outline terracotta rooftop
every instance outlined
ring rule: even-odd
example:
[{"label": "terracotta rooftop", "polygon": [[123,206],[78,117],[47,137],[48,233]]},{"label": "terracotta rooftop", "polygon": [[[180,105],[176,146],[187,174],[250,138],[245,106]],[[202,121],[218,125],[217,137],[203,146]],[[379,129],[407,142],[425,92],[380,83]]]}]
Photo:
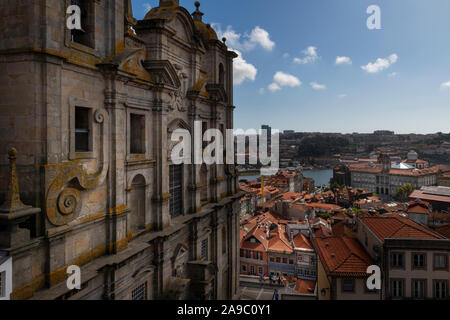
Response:
[{"label": "terracotta rooftop", "polygon": [[329,237],[327,238],[316,238],[313,240],[320,260],[327,274],[330,275],[345,277],[345,276],[360,277],[367,277],[366,271],[369,266],[374,264],[374,262],[369,256],[357,240],[345,237]]},{"label": "terracotta rooftop", "polygon": [[314,202],[307,205],[309,207],[317,209],[335,211],[340,210],[343,208],[337,205],[324,203],[318,203]]},{"label": "terracotta rooftop", "polygon": [[436,232],[448,239],[450,239],[450,225],[446,225],[448,226],[439,227],[435,229]]},{"label": "terracotta rooftop", "polygon": [[429,215],[429,203],[421,201],[420,202],[412,201],[411,203],[410,201],[409,207],[407,211],[408,213],[423,214]]},{"label": "terracotta rooftop", "polygon": [[296,249],[300,249],[313,250],[313,249],[312,245],[310,241],[305,235],[300,232],[300,233],[296,235],[293,239],[294,244]]},{"label": "terracotta rooftop", "polygon": [[442,239],[443,237],[409,219],[396,216],[389,217],[366,217],[361,220],[368,228],[372,230],[381,241],[385,239]]},{"label": "terracotta rooftop", "polygon": [[302,294],[313,294],[315,290],[316,284],[316,282],[311,280],[304,280],[298,279],[297,282],[295,289],[298,292]]},{"label": "terracotta rooftop", "polygon": [[419,199],[429,201],[442,202],[446,203],[450,203],[450,196],[440,195],[435,195],[426,193],[423,191],[419,190],[415,190],[410,196],[409,198],[412,199]]}]

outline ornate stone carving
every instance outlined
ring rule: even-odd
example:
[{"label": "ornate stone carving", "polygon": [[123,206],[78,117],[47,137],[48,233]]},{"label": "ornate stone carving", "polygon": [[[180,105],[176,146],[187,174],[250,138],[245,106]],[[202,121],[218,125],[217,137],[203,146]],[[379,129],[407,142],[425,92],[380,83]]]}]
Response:
[{"label": "ornate stone carving", "polygon": [[103,184],[107,174],[109,166],[109,148],[108,137],[109,135],[108,114],[105,109],[97,109],[94,114],[94,121],[102,126],[102,158],[98,160],[99,164],[98,168],[94,174],[88,174],[81,162],[77,161],[73,161],[47,165],[46,170],[47,189],[46,196],[46,211],[48,220],[54,225],[59,226],[65,225],[78,217],[81,209],[81,192],[85,190],[94,189]]}]

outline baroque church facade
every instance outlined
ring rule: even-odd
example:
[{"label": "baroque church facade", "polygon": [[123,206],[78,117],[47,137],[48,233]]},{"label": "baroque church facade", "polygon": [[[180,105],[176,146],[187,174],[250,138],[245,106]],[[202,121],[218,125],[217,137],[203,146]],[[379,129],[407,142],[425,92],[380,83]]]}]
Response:
[{"label": "baroque church facade", "polygon": [[[192,14],[180,6],[178,0],[163,0],[139,22],[133,16],[131,0],[44,0],[40,1],[1,1],[4,27],[0,31],[0,253],[12,260],[12,272],[4,278],[10,285],[10,299],[238,299],[239,293],[239,193],[234,165],[174,165],[170,156],[174,144],[171,133],[180,128],[193,133],[196,121],[202,123],[202,132],[214,127],[224,132],[233,128],[233,60],[236,56],[205,22],[198,1]],[[82,31],[66,28],[67,8],[75,4],[81,8]],[[69,266],[79,266],[81,271],[81,288],[69,289],[66,282]]]}]

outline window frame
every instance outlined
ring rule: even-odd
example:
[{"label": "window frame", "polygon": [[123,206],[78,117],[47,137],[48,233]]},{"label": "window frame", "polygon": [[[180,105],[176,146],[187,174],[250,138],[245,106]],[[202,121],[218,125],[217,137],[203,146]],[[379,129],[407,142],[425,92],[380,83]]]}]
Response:
[{"label": "window frame", "polygon": [[[449,271],[449,257],[448,253],[434,253],[433,256],[433,270],[436,271]],[[441,256],[445,257],[445,266],[443,267],[437,267],[436,264],[436,258],[438,257]]]},{"label": "window frame", "polygon": [[[412,299],[419,300],[423,300],[427,298],[427,279],[411,279],[411,295]],[[418,282],[422,282],[423,284],[423,297],[415,297],[415,283],[417,283]]]},{"label": "window frame", "polygon": [[[127,151],[128,155],[131,156],[142,155],[146,155],[148,149],[147,144],[148,140],[147,133],[147,118],[145,112],[141,112],[136,110],[128,111],[127,140],[128,144]],[[133,143],[132,142],[133,137],[132,126],[132,117],[139,117],[141,122],[140,135],[141,135],[140,140],[141,138],[140,148],[139,152],[132,152],[134,151],[132,147]]]},{"label": "window frame", "polygon": [[[131,300],[134,301],[144,301],[148,300],[148,286],[147,281],[137,286],[132,290],[131,295]],[[135,299],[135,296],[139,296],[137,295],[143,294],[143,299]]]},{"label": "window frame", "polygon": [[209,257],[209,239],[208,237],[201,240],[200,245],[200,260],[203,261],[208,261]]},{"label": "window frame", "polygon": [[[427,253],[423,252],[412,252],[411,255],[411,270],[427,270]],[[415,257],[418,256],[423,256],[423,266],[415,266]]]},{"label": "window frame", "polygon": [[264,268],[260,266],[258,268],[258,275],[264,275]]},{"label": "window frame", "polygon": [[[184,167],[181,163],[180,165],[169,165],[169,191],[170,195],[169,206],[169,213],[172,220],[178,217],[184,216],[184,203],[183,186],[184,178],[183,180],[184,174]],[[176,171],[177,167],[179,170],[180,179],[179,184],[175,185],[175,184],[172,185],[172,181],[176,179],[172,176],[176,174],[172,170]],[[179,204],[179,212],[178,209],[175,213],[176,208],[174,207]],[[179,196],[178,202],[175,204],[176,198],[175,196]],[[178,192],[174,195],[174,191]]]},{"label": "window frame", "polygon": [[[405,279],[393,278],[390,281],[390,295],[392,299],[403,299],[405,296]],[[401,285],[401,291],[402,291],[400,296],[394,296],[394,287],[393,283],[395,282],[399,282]]]},{"label": "window frame", "polygon": [[[391,252],[390,257],[390,265],[391,269],[398,269],[405,270],[405,253],[403,252]],[[394,264],[394,255],[401,255],[402,259],[402,264],[401,266],[395,265]]]},{"label": "window frame", "polygon": [[[433,282],[433,299],[438,300],[444,300],[449,299],[449,280],[443,279],[434,279]],[[445,293],[445,297],[441,298],[440,296],[439,299],[436,295],[436,287],[437,283],[445,283],[446,288]]]},{"label": "window frame", "polygon": [[6,283],[7,279],[6,275],[6,271],[0,271],[0,298],[6,298]]},{"label": "window frame", "polygon": [[[88,18],[88,24],[83,24],[83,18],[81,22],[82,24],[82,28],[87,29],[90,34],[90,38],[88,42],[89,43],[83,42],[74,41],[72,37],[73,30],[66,29],[66,46],[78,50],[94,55],[96,47],[96,21],[97,23],[96,14],[97,9],[96,6],[97,5],[95,0],[90,0],[92,1],[87,1],[89,8],[87,9],[89,13]],[[66,0],[66,9],[72,4],[72,0]],[[80,9],[84,9],[81,6]]]},{"label": "window frame", "polygon": [[[87,100],[77,98],[69,97],[69,132],[70,136],[69,143],[69,159],[72,160],[94,159],[94,151],[96,148],[94,138],[97,132],[96,130],[96,126],[94,126],[94,112],[96,108],[89,104]],[[88,113],[89,139],[88,143],[89,145],[89,151],[85,152],[77,152],[76,147],[76,108],[83,108],[88,109],[89,115]]]},{"label": "window frame", "polygon": [[[355,279],[349,278],[342,278],[341,281],[341,289],[342,293],[354,293],[355,291],[355,286],[356,282]],[[346,290],[345,287],[346,286],[345,282],[348,281],[351,283],[352,289],[350,290]],[[309,277],[309,274],[308,275]]]}]

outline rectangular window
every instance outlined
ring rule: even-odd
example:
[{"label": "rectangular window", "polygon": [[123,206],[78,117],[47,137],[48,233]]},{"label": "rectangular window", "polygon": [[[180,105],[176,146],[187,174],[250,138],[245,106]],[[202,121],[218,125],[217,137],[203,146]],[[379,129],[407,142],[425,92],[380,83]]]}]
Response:
[{"label": "rectangular window", "polygon": [[205,134],[208,129],[208,122],[204,121],[203,123],[202,121],[202,149],[205,149],[208,145],[209,143],[208,142],[203,140],[203,139],[205,136]]},{"label": "rectangular window", "polygon": [[82,31],[75,29],[71,30],[71,41],[93,48],[94,46],[94,38],[95,34],[94,19],[93,0],[71,0],[71,5],[76,5],[80,8],[81,12],[81,17],[80,15]]},{"label": "rectangular window", "polygon": [[275,260],[272,256],[270,259],[270,262],[275,262]]},{"label": "rectangular window", "polygon": [[264,270],[263,267],[258,267],[258,273],[259,275],[263,275],[264,274]]},{"label": "rectangular window", "polygon": [[208,260],[208,239],[204,239],[201,243],[201,260],[205,261]]},{"label": "rectangular window", "polygon": [[245,252],[242,248],[240,251],[240,257],[245,257]]},{"label": "rectangular window", "polygon": [[254,266],[250,266],[250,275],[256,275],[255,271],[255,267]]},{"label": "rectangular window", "polygon": [[434,269],[439,270],[447,270],[448,268],[448,256],[445,254],[435,254],[434,257]]},{"label": "rectangular window", "polygon": [[414,269],[415,268],[422,269],[426,267],[426,254],[425,254],[419,253],[421,254],[413,254],[413,259],[412,264]]},{"label": "rectangular window", "polygon": [[283,264],[287,264],[287,258],[283,258],[282,260]]},{"label": "rectangular window", "polygon": [[4,271],[5,272],[0,272],[0,298],[4,298],[6,294],[6,272]]},{"label": "rectangular window", "polygon": [[446,280],[435,280],[434,283],[434,298],[437,299],[447,299],[448,295],[448,281]]},{"label": "rectangular window", "polygon": [[355,283],[354,279],[343,279],[342,282],[342,291],[345,292],[354,292],[355,284]]},{"label": "rectangular window", "polygon": [[145,145],[145,116],[142,115],[130,114],[130,154],[145,154],[146,150]]},{"label": "rectangular window", "polygon": [[258,252],[257,254],[258,256],[258,260],[262,260],[262,256],[261,252]]},{"label": "rectangular window", "polygon": [[172,218],[178,217],[178,216],[182,215],[182,165],[171,165],[170,168],[170,189],[169,191],[171,195],[170,202],[170,214]]},{"label": "rectangular window", "polygon": [[247,273],[247,269],[246,265],[241,265],[241,272],[245,273],[246,271]]},{"label": "rectangular window", "polygon": [[426,290],[425,287],[426,281],[424,280],[412,280],[412,297],[416,299],[424,299]]},{"label": "rectangular window", "polygon": [[136,301],[143,300],[147,300],[147,283],[144,283],[132,291],[132,300]]},{"label": "rectangular window", "polygon": [[289,261],[290,266],[291,265],[295,264],[294,263],[294,262],[291,258]]},{"label": "rectangular window", "polygon": [[404,254],[402,253],[392,253],[391,258],[391,267],[396,268],[403,268],[404,266]]},{"label": "rectangular window", "polygon": [[87,152],[91,151],[90,142],[90,136],[91,132],[90,127],[90,109],[82,107],[75,107],[75,152]]},{"label": "rectangular window", "polygon": [[391,289],[392,297],[395,298],[402,298],[404,295],[404,284],[403,280],[392,280],[391,283]]},{"label": "rectangular window", "polygon": [[224,227],[222,230],[222,254],[225,254],[227,251],[227,235],[226,230]]},{"label": "rectangular window", "polygon": [[277,263],[281,263],[281,258],[279,257],[277,257],[276,260]]}]

